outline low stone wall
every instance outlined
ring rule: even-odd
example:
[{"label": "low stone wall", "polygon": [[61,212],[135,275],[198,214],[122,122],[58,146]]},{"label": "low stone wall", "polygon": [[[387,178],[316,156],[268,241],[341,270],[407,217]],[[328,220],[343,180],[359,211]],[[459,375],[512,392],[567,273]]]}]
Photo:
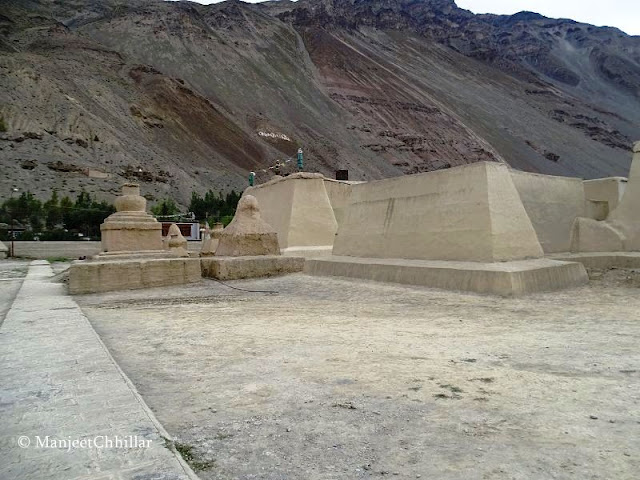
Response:
[{"label": "low stone wall", "polygon": [[[77,259],[82,256],[88,257],[98,254],[101,249],[101,242],[97,241],[15,241],[15,256],[20,257],[38,259],[44,259],[56,257],[62,257],[72,259]],[[10,246],[10,241],[6,243]]]},{"label": "low stone wall", "polygon": [[301,257],[293,257],[273,255],[265,255],[261,256],[225,257],[204,257],[200,259],[201,264],[202,276],[206,278],[212,278],[222,280],[229,280],[270,276],[299,272],[303,270],[305,263],[305,259]]},{"label": "low stone wall", "polygon": [[551,260],[546,258],[511,262],[495,262],[491,263],[362,258],[333,256],[325,259],[307,259],[303,270],[310,275],[335,276],[364,279],[369,281],[388,282],[429,287],[454,291],[462,291],[503,296],[507,297],[528,295],[533,293],[559,290],[588,284],[588,276],[584,266],[579,263]]},{"label": "low stone wall", "polygon": [[197,282],[201,280],[200,258],[167,258],[153,259],[136,258],[124,260],[92,261],[73,262],[69,271],[69,293],[78,294],[147,288],[174,285],[180,285]]},{"label": "low stone wall", "polygon": [[[77,259],[82,256],[89,257],[98,254],[101,250],[101,242],[97,241],[15,241],[15,255],[19,257],[37,259],[44,259],[58,257],[62,257],[72,259]],[[202,245],[202,241],[195,241],[193,242],[188,242],[188,251],[199,252]],[[10,242],[6,242],[7,247],[10,247]]]}]

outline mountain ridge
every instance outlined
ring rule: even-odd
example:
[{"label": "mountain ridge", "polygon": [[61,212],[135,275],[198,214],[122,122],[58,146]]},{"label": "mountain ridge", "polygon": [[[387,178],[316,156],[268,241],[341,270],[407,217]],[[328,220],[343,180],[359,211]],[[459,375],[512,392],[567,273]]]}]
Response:
[{"label": "mountain ridge", "polygon": [[8,130],[0,135],[0,164],[4,165],[3,194],[11,184],[26,189],[37,179],[37,195],[46,196],[53,187],[64,193],[86,189],[110,199],[124,179],[138,179],[151,200],[170,196],[186,205],[192,190],[244,188],[248,170],[256,170],[259,182],[270,178],[269,166],[279,159],[292,158],[300,145],[305,149],[306,168],[332,176],[335,169],[349,168],[353,179],[365,180],[438,169],[481,160],[502,161],[525,171],[590,178],[628,173],[630,143],[640,135],[640,39],[616,30],[522,12],[513,16],[477,15],[459,8],[451,0],[413,1],[306,0],[255,4],[232,2],[204,5],[185,2],[72,0],[68,2],[10,0],[0,19],[0,111]]}]

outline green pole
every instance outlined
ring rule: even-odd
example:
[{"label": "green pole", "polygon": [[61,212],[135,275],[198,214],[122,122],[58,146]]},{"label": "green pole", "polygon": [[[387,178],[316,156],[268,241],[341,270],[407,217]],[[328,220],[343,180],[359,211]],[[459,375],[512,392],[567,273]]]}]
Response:
[{"label": "green pole", "polygon": [[302,171],[303,169],[303,152],[302,148],[299,148],[297,154],[297,164],[299,171]]}]

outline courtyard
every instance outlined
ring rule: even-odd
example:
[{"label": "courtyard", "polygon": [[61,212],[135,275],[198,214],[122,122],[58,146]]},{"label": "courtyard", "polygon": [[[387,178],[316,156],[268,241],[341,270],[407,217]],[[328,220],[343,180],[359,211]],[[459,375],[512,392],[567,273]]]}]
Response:
[{"label": "courtyard", "polygon": [[[11,341],[14,351],[3,350],[3,403],[5,462],[2,478],[94,478],[102,470],[105,479],[189,479],[169,452],[168,439],[200,479],[349,479],[364,478],[513,479],[636,478],[640,467],[640,351],[640,272],[633,270],[590,271],[591,280],[586,287],[513,299],[336,278],[311,277],[301,274],[224,283],[208,279],[189,285],[68,297],[54,275],[67,265],[11,261],[2,263],[2,315],[9,319],[0,326],[0,340]],[[114,451],[44,453],[14,449],[12,433],[24,433],[27,426],[38,433],[89,435],[96,431],[141,434],[156,447],[146,452]],[[109,369],[114,360],[140,396],[144,413]],[[40,277],[40,289],[54,289],[32,301],[19,285]],[[35,322],[25,317],[38,309],[38,300],[50,315]],[[15,337],[16,319],[23,318],[21,336]],[[77,311],[81,321],[69,324],[66,319]],[[113,359],[99,360],[105,347]]]},{"label": "courtyard", "polygon": [[589,286],[562,292],[509,299],[343,279],[310,277],[302,274],[229,283],[240,291],[210,280],[187,286],[84,296],[77,299],[84,313],[162,424],[188,452],[202,479],[344,479],[381,477],[459,479],[636,478],[640,467],[640,350],[640,276],[635,271],[613,270],[593,273]]}]

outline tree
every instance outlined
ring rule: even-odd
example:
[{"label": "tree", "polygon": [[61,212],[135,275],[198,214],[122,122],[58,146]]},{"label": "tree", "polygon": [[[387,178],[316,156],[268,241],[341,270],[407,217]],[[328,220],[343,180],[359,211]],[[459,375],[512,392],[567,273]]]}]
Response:
[{"label": "tree", "polygon": [[175,215],[179,213],[179,209],[174,200],[170,198],[168,198],[161,201],[152,207],[151,206],[151,211],[154,215],[159,217],[166,216],[171,216]]},{"label": "tree", "polygon": [[45,222],[47,229],[51,230],[55,229],[58,225],[62,223],[62,213],[60,208],[58,194],[56,190],[54,190],[51,197],[48,201],[44,203],[43,207],[45,219]]},{"label": "tree", "polygon": [[[112,204],[104,201],[99,202],[86,191],[81,191],[75,201],[66,196],[61,198],[55,189],[48,200],[43,203],[30,192],[22,192],[19,197],[9,199],[0,205],[0,223],[9,224],[13,219],[28,228],[30,237],[37,236],[43,239],[76,239],[79,232],[88,237],[99,238],[101,225],[106,217],[116,211]],[[189,210],[194,213],[198,220],[205,220],[211,223],[221,221],[226,225],[232,219],[241,195],[233,191],[225,195],[210,190],[202,197],[196,192],[192,193]],[[173,199],[167,197],[151,208],[152,213],[157,216],[172,216],[180,213],[180,209]]]},{"label": "tree", "polygon": [[60,204],[60,211],[62,218],[63,223],[68,230],[73,222],[73,203],[69,197],[66,196],[61,199]]},{"label": "tree", "polygon": [[92,198],[89,193],[82,191],[78,196],[74,204],[68,197],[64,197],[60,202],[60,208],[62,215],[64,225],[68,230],[77,232],[90,237],[99,237],[100,233],[100,225],[106,217],[115,212],[115,208],[110,204],[106,202],[98,202]]},{"label": "tree", "polygon": [[39,225],[42,217],[42,203],[34,197],[33,193],[27,192],[23,192],[18,198],[11,198],[5,201],[2,206],[2,221],[7,223],[12,220],[14,220],[24,225],[31,224]]},{"label": "tree", "polygon": [[226,217],[233,217],[241,194],[232,191],[225,196],[220,192],[216,193],[210,190],[202,198],[197,192],[193,192],[189,208],[194,214],[197,219],[202,220],[220,221]]}]

